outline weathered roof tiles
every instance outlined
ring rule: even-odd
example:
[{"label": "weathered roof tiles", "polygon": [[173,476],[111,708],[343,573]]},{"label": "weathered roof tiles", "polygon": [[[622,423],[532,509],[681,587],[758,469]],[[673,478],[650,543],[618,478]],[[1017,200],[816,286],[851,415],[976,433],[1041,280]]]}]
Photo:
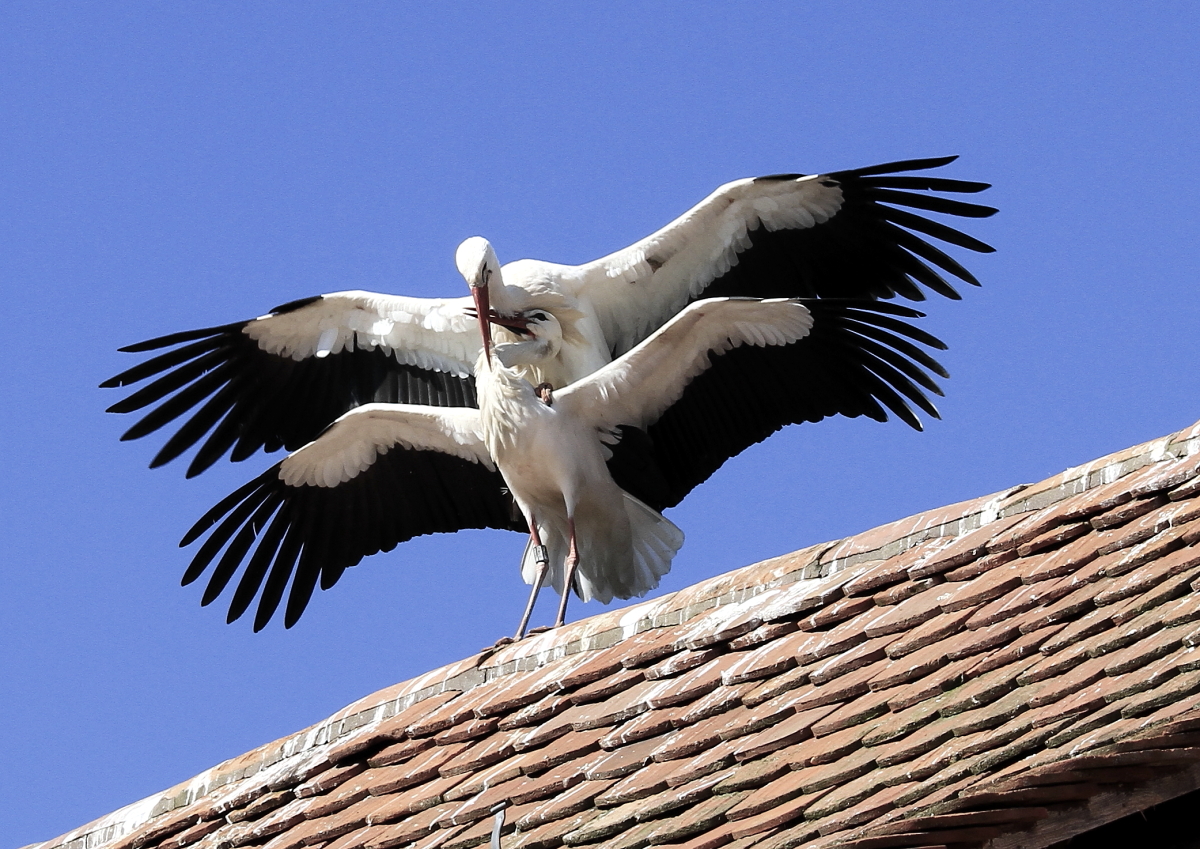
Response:
[{"label": "weathered roof tiles", "polygon": [[1022,846],[1047,845],[1076,819],[1084,825],[1128,812],[1131,787],[1144,799],[1167,798],[1200,789],[1200,426],[1192,429],[1095,461],[1042,482],[905,519],[862,534],[741,569],[670,596],[606,614],[446,667],[361,700],[323,723],[220,766],[181,786],[42,845],[39,849],[232,849],[243,846],[270,849],[471,849],[491,836],[494,806],[504,803],[504,849],[679,847],[683,849],[827,847],[1001,846],[1019,832]]}]

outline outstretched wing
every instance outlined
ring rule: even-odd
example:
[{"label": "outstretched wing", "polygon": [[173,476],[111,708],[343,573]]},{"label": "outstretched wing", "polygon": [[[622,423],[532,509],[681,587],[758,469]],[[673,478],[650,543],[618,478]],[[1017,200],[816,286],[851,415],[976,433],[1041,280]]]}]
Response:
[{"label": "outstretched wing", "polygon": [[992,247],[954,228],[920,214],[924,211],[977,219],[995,214],[996,209],[943,196],[983,191],[989,184],[910,173],[945,166],[956,156],[898,162],[820,175],[787,174],[740,180],[723,186],[671,224],[629,247],[579,268],[579,294],[591,300],[615,356],[630,349],[694,299],[718,296],[879,299],[897,296],[923,301],[923,287],[950,298],[960,298],[946,276],[978,286],[975,276],[934,243],[942,242],[976,252],[992,252]]},{"label": "outstretched wing", "polygon": [[525,531],[524,521],[513,510],[502,479],[480,438],[478,412],[473,409],[420,407],[373,403],[348,412],[319,437],[224,499],[202,517],[182,539],[182,546],[206,537],[182,579],[187,586],[212,567],[202,604],[214,602],[241,569],[229,608],[228,622],[235,621],[259,597],[254,627],[257,632],[267,624],[288,591],[284,626],[291,627],[300,617],[318,583],[324,590],[334,585],[346,569],[374,552],[387,551],[416,535],[487,527]]},{"label": "outstretched wing", "polygon": [[121,349],[133,353],[169,349],[100,384],[104,387],[121,387],[154,379],[108,409],[120,413],[149,410],[121,439],[139,439],[186,415],[151,463],[152,468],[167,463],[203,440],[187,470],[188,478],[200,473],[229,451],[233,460],[243,460],[258,451],[295,450],[316,438],[338,416],[359,405],[375,402],[467,407],[476,405],[472,368],[481,345],[477,321],[465,312],[471,299],[421,299],[351,291],[294,301],[253,320],[168,335]]},{"label": "outstretched wing", "polygon": [[798,300],[779,299],[719,298],[693,302],[634,349],[555,394],[555,403],[564,413],[602,430],[614,430],[622,425],[643,429],[659,419],[684,393],[690,383],[713,364],[713,357],[741,346],[784,346],[806,337],[814,324],[809,310]]},{"label": "outstretched wing", "polygon": [[[943,342],[908,323],[922,314],[909,308],[885,302],[818,299],[804,302],[812,327],[794,342],[786,338],[753,344],[753,331],[740,331],[742,344],[735,339],[738,301],[715,302],[706,320],[679,337],[675,331],[691,311],[708,306],[710,300],[692,304],[674,320],[620,359],[555,395],[556,403],[575,403],[602,428],[633,427],[636,441],[616,444],[610,466],[640,469],[640,475],[619,481],[637,497],[659,510],[674,506],[730,458],[789,424],[819,421],[834,414],[886,421],[890,414],[921,430],[916,410],[938,417],[928,395],[942,393],[931,375],[948,376],[924,348],[945,349]],[[764,301],[761,308],[799,303],[795,301]]]}]

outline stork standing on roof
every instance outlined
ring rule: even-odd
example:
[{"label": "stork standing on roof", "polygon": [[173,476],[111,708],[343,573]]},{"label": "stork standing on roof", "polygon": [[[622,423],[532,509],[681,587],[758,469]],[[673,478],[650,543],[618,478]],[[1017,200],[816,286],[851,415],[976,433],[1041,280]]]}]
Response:
[{"label": "stork standing on roof", "polygon": [[[225,547],[210,579],[205,602],[221,592],[244,559],[245,568],[231,604],[230,619],[238,617],[261,589],[256,629],[270,619],[290,578],[287,625],[299,616],[317,582],[355,562],[365,548],[388,548],[417,533],[471,526],[474,519],[505,515],[498,473],[519,508],[530,537],[522,563],[523,575],[533,588],[516,636],[523,635],[540,586],[548,579],[562,595],[556,623],[562,625],[571,588],[586,600],[637,597],[657,586],[683,542],[683,533],[660,513],[617,485],[605,464],[622,425],[642,428],[661,417],[714,362],[710,357],[743,346],[788,346],[808,336],[813,316],[796,300],[715,299],[694,303],[624,356],[545,398],[515,367],[537,364],[546,355],[533,320],[519,327],[526,340],[495,345],[491,340],[486,282],[472,287],[483,344],[476,370],[480,409],[369,404],[342,416],[326,433],[217,505],[185,536],[184,545],[211,531],[184,578],[195,580]],[[424,510],[414,525],[413,504]]]},{"label": "stork standing on roof", "polygon": [[[491,306],[498,314],[515,319],[541,313],[548,355],[519,369],[531,382],[565,386],[633,348],[694,300],[718,296],[923,300],[924,288],[950,298],[959,298],[946,275],[977,285],[976,278],[932,241],[981,252],[993,250],[983,242],[911,210],[974,218],[990,216],[995,209],[940,195],[981,192],[988,185],[918,173],[947,165],[954,157],[907,161],[818,175],[784,174],[729,182],[669,225],[624,249],[578,267],[524,259],[501,266],[489,243],[478,237],[467,240],[457,254],[476,276],[486,273]],[[169,335],[122,349],[133,353],[168,349],[101,384],[116,387],[151,381],[109,408],[115,412],[147,411],[122,439],[139,438],[185,416],[151,463],[157,467],[201,443],[187,470],[192,477],[226,454],[240,461],[261,450],[296,449],[314,440],[336,417],[362,403],[393,402],[447,406],[475,406],[474,371],[481,344],[469,298],[427,299],[345,291],[292,302],[252,320]],[[890,413],[919,428],[912,404],[937,415],[911,383],[883,376],[875,400],[853,414],[884,420]],[[501,342],[518,339],[499,329]]]}]

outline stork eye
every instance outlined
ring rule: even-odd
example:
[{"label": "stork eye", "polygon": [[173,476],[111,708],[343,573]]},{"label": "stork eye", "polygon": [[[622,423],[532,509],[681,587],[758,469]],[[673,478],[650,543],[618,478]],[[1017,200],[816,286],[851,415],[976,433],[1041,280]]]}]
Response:
[{"label": "stork eye", "polygon": [[536,311],[530,315],[530,319],[536,321],[547,321],[549,316],[545,313],[540,311]]}]

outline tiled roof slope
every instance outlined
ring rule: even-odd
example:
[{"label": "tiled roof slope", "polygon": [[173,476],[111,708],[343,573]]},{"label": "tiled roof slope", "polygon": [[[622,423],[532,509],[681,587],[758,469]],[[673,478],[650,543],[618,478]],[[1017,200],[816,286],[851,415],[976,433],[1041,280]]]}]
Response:
[{"label": "tiled roof slope", "polygon": [[663,598],[597,616],[455,664],[363,699],[323,723],[218,766],[191,781],[40,846],[46,849],[231,849],[235,847],[353,849],[467,849],[490,840],[496,806],[503,803],[503,849],[678,847],[682,849],[788,849],[792,847],[1045,846],[1117,817],[1200,787],[1200,423],[1188,430],[1118,453],[1041,482],[931,512],[735,571]]}]

